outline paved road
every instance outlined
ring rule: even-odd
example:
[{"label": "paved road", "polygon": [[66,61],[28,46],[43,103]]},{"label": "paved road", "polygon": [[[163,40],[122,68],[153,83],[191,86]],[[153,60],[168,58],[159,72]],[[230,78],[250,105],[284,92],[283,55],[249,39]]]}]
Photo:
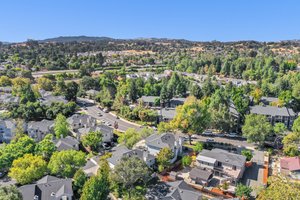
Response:
[{"label": "paved road", "polygon": [[255,145],[252,144],[247,142],[246,140],[237,138],[229,138],[223,137],[211,136],[207,136],[197,135],[195,139],[192,140],[195,141],[199,141],[206,142],[207,139],[210,138],[214,140],[214,142],[221,143],[227,143],[238,147],[239,146],[244,147],[250,149],[254,149]]},{"label": "paved road", "polygon": [[[90,103],[93,101],[81,98],[78,98],[78,101],[79,105],[82,105],[83,101],[84,102],[86,106],[86,110],[85,111],[90,115],[94,117],[99,120],[111,123],[112,125],[113,126],[116,121],[118,124],[118,129],[121,131],[125,131],[129,128],[134,128],[138,130],[139,130],[142,128],[138,125],[136,125],[125,120],[115,118],[117,117],[110,113],[105,113],[100,109],[93,103]],[[99,116],[98,112],[102,114],[102,116]]]}]

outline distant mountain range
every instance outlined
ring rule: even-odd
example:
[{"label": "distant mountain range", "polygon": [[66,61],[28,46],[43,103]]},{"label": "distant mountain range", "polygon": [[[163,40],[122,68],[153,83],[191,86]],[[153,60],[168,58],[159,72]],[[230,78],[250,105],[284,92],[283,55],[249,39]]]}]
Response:
[{"label": "distant mountain range", "polygon": [[42,40],[38,40],[38,42],[75,42],[73,41],[79,42],[83,42],[100,41],[108,41],[115,40],[115,39],[107,37],[98,37],[82,36],[59,36],[61,37],[50,38]]},{"label": "distant mountain range", "polygon": [[[184,39],[180,39],[160,38],[142,38],[144,37],[129,39],[117,39],[108,37],[104,37],[82,36],[58,36],[60,37],[49,38],[41,40],[35,40],[41,43],[50,42],[56,42],[60,43],[71,42],[89,42],[108,41],[150,41],[154,42],[173,41],[179,41],[187,43],[200,42],[200,41],[192,41]],[[300,43],[300,40],[294,39],[296,40],[290,40],[274,41],[275,43],[280,42],[285,42]],[[220,42],[221,43],[225,43],[246,42],[248,41],[234,41],[230,42]],[[15,42],[4,42],[2,41],[3,44],[8,44],[13,43]],[[203,42],[218,42],[220,41],[201,41]],[[258,41],[254,41],[250,40],[247,42],[256,42],[261,43]]]}]

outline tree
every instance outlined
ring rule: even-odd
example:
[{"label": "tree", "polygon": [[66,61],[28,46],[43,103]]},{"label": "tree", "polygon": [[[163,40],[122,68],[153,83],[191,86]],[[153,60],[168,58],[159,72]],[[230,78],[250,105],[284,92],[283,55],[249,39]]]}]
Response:
[{"label": "tree", "polygon": [[85,135],[82,136],[82,143],[84,147],[88,147],[91,148],[92,151],[96,151],[101,145],[102,139],[102,133],[99,131],[92,131],[94,132],[90,132]]},{"label": "tree", "polygon": [[203,150],[204,146],[202,142],[198,141],[200,142],[197,142],[193,148],[193,151],[197,153],[199,153]]},{"label": "tree", "polygon": [[24,135],[15,140],[12,140],[10,144],[5,145],[1,147],[0,148],[0,169],[2,169],[6,170],[11,167],[11,165],[15,159],[19,158],[25,155],[25,154],[29,154],[34,153],[35,145],[35,141],[26,135]]},{"label": "tree", "polygon": [[278,135],[283,135],[287,130],[287,129],[284,123],[276,123],[273,128],[275,134]]},{"label": "tree", "polygon": [[294,122],[292,127],[292,131],[295,132],[300,133],[300,116],[298,117],[297,118]]},{"label": "tree", "polygon": [[118,184],[123,188],[125,189],[126,193],[128,193],[130,200],[131,194],[132,191],[133,193],[135,185],[141,186],[147,182],[150,176],[150,172],[145,162],[135,156],[128,157],[126,156],[121,159],[120,163],[115,166],[114,171],[112,175],[112,182],[114,182]]},{"label": "tree", "polygon": [[157,155],[157,161],[159,165],[159,171],[163,171],[166,167],[170,166],[170,160],[174,157],[173,153],[171,149],[167,147],[163,148],[162,148]]},{"label": "tree", "polygon": [[142,139],[140,134],[133,128],[130,128],[126,130],[125,133],[122,134],[118,139],[118,143],[124,143],[125,146],[131,149],[136,143]]},{"label": "tree", "polygon": [[266,138],[271,132],[272,131],[272,127],[270,123],[267,120],[266,116],[260,115],[251,114],[246,116],[245,123],[243,127],[242,128],[243,136],[245,136],[249,142],[256,142],[262,145]]},{"label": "tree", "polygon": [[5,185],[1,186],[0,187],[0,199],[3,200],[23,200],[22,195],[18,189],[14,185],[10,185],[4,186]]},{"label": "tree", "polygon": [[187,155],[188,156],[184,156],[182,159],[182,164],[184,167],[189,166],[190,166],[192,162],[192,158],[191,157]]},{"label": "tree", "polygon": [[35,148],[35,154],[43,156],[44,159],[49,160],[52,154],[56,151],[56,147],[54,143],[53,142],[53,135],[51,134],[49,134],[45,136],[43,140],[38,143]]},{"label": "tree", "polygon": [[12,82],[10,78],[6,76],[1,76],[0,79],[0,85],[1,87],[10,86],[12,85]]},{"label": "tree", "polygon": [[283,151],[285,155],[290,156],[296,156],[300,155],[300,152],[298,146],[299,146],[300,138],[300,133],[298,132],[294,132],[290,133],[284,137],[282,143],[283,141]]},{"label": "tree", "polygon": [[66,84],[65,96],[66,100],[71,101],[76,101],[77,97],[78,88],[78,84],[75,82],[73,81]]},{"label": "tree", "polygon": [[43,160],[42,156],[35,156],[31,154],[25,154],[24,156],[13,161],[12,167],[10,169],[9,176],[12,178],[16,179],[17,182],[23,185],[26,184],[31,183],[36,180],[44,176],[47,171],[47,164],[45,160]]},{"label": "tree", "polygon": [[55,120],[54,129],[54,133],[55,131],[56,138],[66,137],[68,135],[69,131],[69,125],[65,116],[64,115],[59,113],[56,118]]},{"label": "tree", "polygon": [[241,197],[239,198],[244,198],[249,199],[251,196],[252,191],[253,191],[251,187],[244,185],[240,183],[239,183],[236,188],[235,191],[236,196]]},{"label": "tree", "polygon": [[74,175],[73,180],[73,188],[75,192],[78,196],[78,197],[81,196],[82,190],[84,185],[88,178],[85,174],[81,168],[79,169],[78,169]]},{"label": "tree", "polygon": [[73,176],[77,170],[85,164],[85,154],[81,151],[71,150],[67,150],[65,151],[55,152],[51,157],[49,162],[48,167],[51,173],[57,175],[64,177],[73,177]]},{"label": "tree", "polygon": [[194,97],[188,97],[186,101],[182,106],[178,106],[176,109],[176,113],[177,113],[173,120],[170,122],[173,129],[178,129],[189,136],[189,140],[191,145],[191,135],[196,133],[200,133],[204,131],[206,127],[210,124],[210,114],[208,111],[208,107],[205,101],[204,100],[202,101],[198,100]]},{"label": "tree", "polygon": [[246,157],[246,160],[249,161],[251,160],[253,156],[251,151],[249,150],[244,149],[244,150],[241,151],[241,154]]},{"label": "tree", "polygon": [[172,129],[172,127],[170,123],[164,122],[160,122],[158,125],[157,129],[159,133],[170,132]]},{"label": "tree", "polygon": [[190,93],[191,91],[191,95],[196,97],[197,99],[201,99],[203,95],[201,88],[198,84],[194,84],[192,87]]},{"label": "tree", "polygon": [[109,166],[107,161],[105,160],[101,160],[99,170],[97,176],[94,176],[92,177],[84,184],[82,194],[80,199],[83,200],[106,200],[108,196],[110,190],[109,189],[110,185],[109,178]]},{"label": "tree", "polygon": [[51,91],[53,90],[54,82],[47,78],[43,77],[39,78],[38,78],[37,82],[39,89],[42,89],[47,91]]},{"label": "tree", "polygon": [[272,176],[268,178],[268,187],[260,192],[257,198],[257,200],[279,200],[277,199],[284,200],[299,199],[300,189],[300,185],[299,183],[294,181],[290,181],[289,178],[288,178],[281,176]]},{"label": "tree", "polygon": [[255,103],[258,104],[262,96],[262,91],[258,88],[256,88],[251,94],[253,97]]}]

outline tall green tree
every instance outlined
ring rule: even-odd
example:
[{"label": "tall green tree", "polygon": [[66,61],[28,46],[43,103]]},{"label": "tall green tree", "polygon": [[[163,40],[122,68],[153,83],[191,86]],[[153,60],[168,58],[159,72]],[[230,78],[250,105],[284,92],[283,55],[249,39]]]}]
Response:
[{"label": "tall green tree", "polygon": [[93,151],[95,151],[99,149],[101,145],[102,139],[102,133],[99,131],[92,131],[94,132],[90,132],[85,135],[82,136],[82,142],[83,146],[90,148]]},{"label": "tall green tree", "polygon": [[67,150],[65,151],[55,152],[51,157],[49,162],[48,167],[51,173],[51,174],[58,175],[64,177],[72,177],[79,168],[84,166],[85,162],[85,154],[81,151],[71,150]]},{"label": "tall green tree", "polygon": [[243,137],[244,135],[247,139],[247,141],[252,142],[258,143],[261,145],[263,144],[266,139],[266,138],[272,131],[272,127],[270,123],[268,121],[266,117],[267,116],[251,114],[246,116],[245,123],[243,127],[242,126]]},{"label": "tall green tree", "polygon": [[238,184],[235,190],[236,197],[237,196],[241,198],[249,199],[251,196],[252,188],[248,186],[244,185],[240,183],[241,184]]},{"label": "tall green tree", "polygon": [[163,148],[162,148],[157,155],[157,161],[159,165],[159,171],[163,171],[166,167],[169,167],[171,163],[170,164],[170,160],[174,157],[174,155],[171,149],[167,147]]},{"label": "tall green tree", "polygon": [[186,101],[182,106],[178,106],[176,109],[176,115],[172,121],[170,123],[173,128],[173,129],[177,129],[188,135],[190,143],[191,143],[191,135],[197,133],[201,133],[209,126],[211,117],[209,112],[207,102],[198,100],[194,97],[189,97]]},{"label": "tall green tree", "polygon": [[45,160],[43,160],[42,156],[35,156],[31,154],[25,154],[24,156],[17,159],[13,161],[12,167],[10,169],[9,175],[10,177],[15,179],[19,184],[26,184],[31,183],[45,175],[47,171],[47,164]]},{"label": "tall green tree", "polygon": [[76,101],[77,97],[77,95],[79,87],[77,83],[73,81],[71,82],[70,82],[66,84],[65,97],[68,101]]},{"label": "tall green tree", "polygon": [[69,131],[69,125],[65,116],[64,115],[59,113],[56,118],[55,120],[54,129],[54,133],[55,131],[56,138],[66,137],[68,135]]},{"label": "tall green tree", "polygon": [[51,134],[47,134],[44,139],[37,144],[35,148],[35,154],[37,155],[41,155],[45,160],[49,160],[52,154],[56,151],[56,147],[54,143],[53,142],[53,135]]},{"label": "tall green tree", "polygon": [[10,185],[4,186],[5,185],[1,186],[0,187],[0,199],[3,200],[23,200],[22,195],[18,189],[14,185]]}]

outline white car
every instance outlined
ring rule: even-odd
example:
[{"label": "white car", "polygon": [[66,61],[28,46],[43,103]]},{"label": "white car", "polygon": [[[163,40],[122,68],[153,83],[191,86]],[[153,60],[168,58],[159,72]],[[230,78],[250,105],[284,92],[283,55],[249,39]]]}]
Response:
[{"label": "white car", "polygon": [[237,133],[232,133],[234,132],[230,133],[226,136],[233,138],[237,137],[238,136]]}]

